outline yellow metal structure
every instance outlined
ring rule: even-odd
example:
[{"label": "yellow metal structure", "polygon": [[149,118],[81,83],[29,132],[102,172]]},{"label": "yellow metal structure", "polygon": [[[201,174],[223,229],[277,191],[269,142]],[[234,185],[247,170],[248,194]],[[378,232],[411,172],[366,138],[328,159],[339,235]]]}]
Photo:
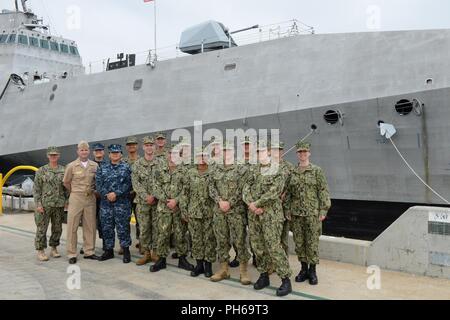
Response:
[{"label": "yellow metal structure", "polygon": [[2,208],[3,202],[2,204],[3,196],[2,191],[3,187],[6,182],[11,176],[12,175],[18,171],[25,170],[33,171],[35,172],[39,170],[36,167],[32,166],[18,166],[14,168],[7,173],[3,179],[3,177],[1,173],[0,174],[0,215],[4,214],[3,213],[3,206]]}]

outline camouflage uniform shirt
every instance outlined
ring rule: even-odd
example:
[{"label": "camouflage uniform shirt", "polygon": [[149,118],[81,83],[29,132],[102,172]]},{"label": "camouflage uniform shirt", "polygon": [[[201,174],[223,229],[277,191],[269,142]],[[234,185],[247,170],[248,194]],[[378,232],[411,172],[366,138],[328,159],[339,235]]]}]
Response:
[{"label": "camouflage uniform shirt", "polygon": [[293,169],[288,186],[288,196],[289,208],[292,215],[297,216],[326,216],[331,206],[331,202],[326,178],[321,168],[312,164],[311,164],[303,171],[298,167]]},{"label": "camouflage uniform shirt", "polygon": [[56,208],[62,208],[67,204],[69,195],[63,184],[65,168],[59,164],[57,168],[51,169],[49,165],[45,165],[38,170],[35,176],[34,185],[34,199],[37,207]]}]

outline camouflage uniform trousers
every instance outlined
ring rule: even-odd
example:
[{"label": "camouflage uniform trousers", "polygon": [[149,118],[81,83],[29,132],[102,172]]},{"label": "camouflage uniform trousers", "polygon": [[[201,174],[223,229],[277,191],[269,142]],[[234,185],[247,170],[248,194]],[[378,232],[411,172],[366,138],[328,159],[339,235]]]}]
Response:
[{"label": "camouflage uniform trousers", "polygon": [[204,217],[202,218],[190,218],[189,221],[188,226],[192,241],[192,257],[197,260],[205,260],[212,263],[216,261],[217,254],[216,253],[216,241],[213,228],[213,217]]},{"label": "camouflage uniform trousers", "polygon": [[51,223],[51,235],[49,243],[50,247],[58,247],[60,244],[60,240],[62,233],[62,224],[64,212],[64,208],[52,208],[44,207],[45,212],[43,214],[36,212],[35,215],[35,222],[37,227],[35,241],[35,246],[36,250],[43,250],[47,248],[47,232],[50,221]]},{"label": "camouflage uniform trousers", "polygon": [[188,245],[186,236],[188,227],[186,223],[181,218],[180,210],[172,211],[164,204],[162,203],[158,205],[156,212],[157,228],[156,251],[157,255],[161,257],[167,257],[170,250],[170,240],[172,229],[175,242],[175,249],[178,256],[186,256],[188,251]]},{"label": "camouflage uniform trousers", "polygon": [[289,237],[290,225],[290,221],[286,219],[283,223],[283,227],[281,241],[283,248],[288,256],[289,254]]},{"label": "camouflage uniform trousers", "polygon": [[271,266],[272,265],[279,277],[283,279],[291,276],[292,272],[289,265],[288,257],[281,243],[281,239],[283,230],[283,221],[273,219],[269,216],[257,216],[252,213],[249,217],[249,222],[250,242],[256,256],[258,270],[261,274],[268,272]]},{"label": "camouflage uniform trousers", "polygon": [[102,229],[100,215],[101,200],[99,199],[97,199],[96,202],[96,212],[97,228],[100,240],[101,239],[103,239]]},{"label": "camouflage uniform trousers", "polygon": [[300,262],[305,262],[309,264],[319,264],[319,239],[322,232],[322,224],[317,216],[293,216],[291,222],[290,222],[294,240],[296,253]]},{"label": "camouflage uniform trousers", "polygon": [[[136,221],[136,239],[139,240],[140,240],[141,231],[140,224],[139,220],[137,216],[138,209],[137,208],[138,206],[139,205],[133,202],[131,205],[131,209],[133,214],[135,215]],[[131,222],[131,215],[130,217],[130,224]]]},{"label": "camouflage uniform trousers", "polygon": [[130,204],[128,200],[119,200],[113,203],[104,200],[101,201],[100,215],[104,244],[106,249],[114,249],[115,243],[115,229],[117,230],[117,234],[121,247],[125,248],[131,246],[130,222],[131,210]]},{"label": "camouflage uniform trousers", "polygon": [[156,205],[151,206],[147,204],[137,204],[136,213],[137,211],[137,220],[140,226],[140,242],[143,249],[153,250],[156,249],[157,229],[157,224]]},{"label": "camouflage uniform trousers", "polygon": [[247,263],[250,258],[247,242],[247,234],[244,214],[231,211],[225,214],[218,208],[216,208],[214,213],[213,222],[214,232],[217,243],[217,252],[220,263],[229,262],[230,258],[230,252],[232,241],[237,248],[237,260],[242,263]]}]

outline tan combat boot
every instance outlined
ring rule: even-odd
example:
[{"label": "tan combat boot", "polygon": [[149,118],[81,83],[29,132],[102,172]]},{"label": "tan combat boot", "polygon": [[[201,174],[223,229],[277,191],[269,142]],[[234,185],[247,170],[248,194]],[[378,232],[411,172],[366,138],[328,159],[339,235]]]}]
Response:
[{"label": "tan combat boot", "polygon": [[41,261],[48,261],[49,259],[45,253],[45,251],[43,250],[38,250],[37,255],[38,260]]},{"label": "tan combat boot", "polygon": [[209,279],[214,282],[218,282],[225,279],[230,279],[229,266],[228,262],[222,262],[221,265],[220,269]]},{"label": "tan combat boot", "polygon": [[251,284],[251,280],[249,275],[248,272],[247,267],[248,269],[248,264],[246,263],[240,263],[240,280],[241,284],[246,285],[247,285]]},{"label": "tan combat boot", "polygon": [[57,250],[57,248],[56,247],[52,247],[50,254],[51,257],[54,258],[60,258],[61,256]]},{"label": "tan combat boot", "polygon": [[152,259],[151,254],[149,250],[146,250],[144,253],[143,257],[141,259],[137,260],[136,264],[137,266],[141,266],[146,264],[152,261]]},{"label": "tan combat boot", "polygon": [[159,256],[156,254],[155,250],[151,250],[151,258],[152,262],[156,262],[155,263],[159,260]]},{"label": "tan combat boot", "polygon": [[271,263],[269,266],[268,270],[268,274],[271,275],[275,272],[273,264]]}]

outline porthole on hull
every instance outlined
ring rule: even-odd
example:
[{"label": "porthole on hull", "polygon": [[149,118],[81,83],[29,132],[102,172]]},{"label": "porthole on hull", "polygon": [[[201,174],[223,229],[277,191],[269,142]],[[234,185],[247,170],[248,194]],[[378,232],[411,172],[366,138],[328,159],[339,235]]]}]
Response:
[{"label": "porthole on hull", "polygon": [[324,118],[325,122],[329,124],[329,125],[333,125],[339,122],[343,123],[342,122],[342,115],[340,111],[336,110],[329,110],[324,114]]},{"label": "porthole on hull", "polygon": [[395,108],[396,111],[399,115],[404,116],[409,115],[413,110],[413,104],[410,100],[406,99],[402,99],[396,103]]},{"label": "porthole on hull", "polygon": [[143,84],[143,79],[139,79],[135,80],[133,87],[134,90],[136,91],[141,89]]}]

